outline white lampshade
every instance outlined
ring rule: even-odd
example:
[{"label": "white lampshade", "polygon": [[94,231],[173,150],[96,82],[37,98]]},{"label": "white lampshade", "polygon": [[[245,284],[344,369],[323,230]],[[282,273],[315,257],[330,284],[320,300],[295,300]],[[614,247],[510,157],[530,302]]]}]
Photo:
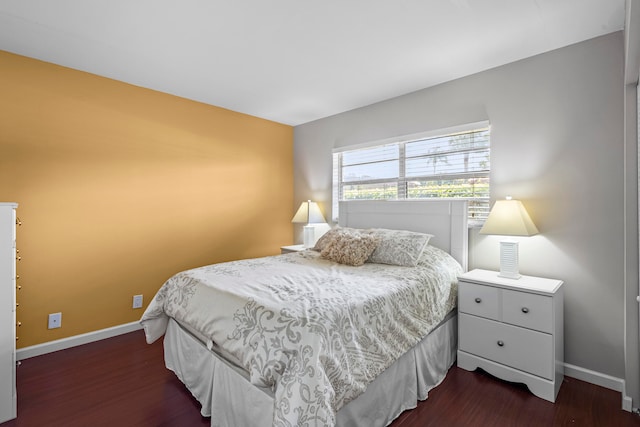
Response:
[{"label": "white lampshade", "polygon": [[327,223],[319,208],[317,203],[310,200],[302,203],[293,218],[292,223],[306,224],[304,228],[304,246],[307,248],[312,247],[315,243],[315,227],[309,224],[322,223]]},{"label": "white lampshade", "polygon": [[305,224],[320,223],[325,223],[326,221],[321,212],[317,203],[310,200],[302,203],[293,218],[291,223],[301,223]]},{"label": "white lampshade", "polygon": [[[499,200],[494,204],[484,225],[478,233],[483,234],[513,236],[530,236],[538,234],[538,230],[521,202],[507,197],[506,200]],[[506,239],[501,241],[500,252],[500,272],[499,276],[514,279],[520,278],[518,263],[519,259],[518,248],[518,242],[511,239]]]},{"label": "white lampshade", "polygon": [[505,200],[500,200],[496,201],[490,212],[488,217],[479,233],[482,234],[518,236],[529,236],[537,234],[539,232],[522,203],[518,200],[514,200],[509,197]]}]

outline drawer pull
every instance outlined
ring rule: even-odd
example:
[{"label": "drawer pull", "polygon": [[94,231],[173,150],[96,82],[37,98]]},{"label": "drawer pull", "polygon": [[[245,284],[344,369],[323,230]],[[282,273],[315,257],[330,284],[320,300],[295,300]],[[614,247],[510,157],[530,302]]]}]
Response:
[{"label": "drawer pull", "polygon": [[475,300],[476,303],[481,303],[482,300],[480,299],[482,298],[476,297]]},{"label": "drawer pull", "polygon": [[499,347],[503,347],[504,346],[504,342],[500,340],[498,342],[497,340],[497,344]]},{"label": "drawer pull", "polygon": [[527,307],[523,307],[521,310],[522,312],[526,314],[527,312],[528,314],[529,310]]}]

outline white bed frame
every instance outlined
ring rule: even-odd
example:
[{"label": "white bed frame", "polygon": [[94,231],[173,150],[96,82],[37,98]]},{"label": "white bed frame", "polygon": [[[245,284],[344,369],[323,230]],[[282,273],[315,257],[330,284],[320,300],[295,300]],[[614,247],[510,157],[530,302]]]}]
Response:
[{"label": "white bed frame", "polygon": [[[273,413],[273,395],[270,390],[257,387],[251,384],[243,370],[226,360],[174,321],[170,319],[164,342],[166,367],[175,373],[202,405],[202,415],[211,417],[211,426],[247,426],[270,427]],[[405,410],[414,408],[418,401],[426,399],[429,391],[440,383],[455,361],[457,345],[457,317],[454,311],[417,345],[402,356],[369,385],[364,393],[343,407],[337,414],[337,426],[371,427],[388,425]],[[429,244],[451,253],[467,271],[467,201],[442,200],[422,201],[352,201],[340,203],[340,225],[357,228],[386,228],[424,232],[434,235]]]}]

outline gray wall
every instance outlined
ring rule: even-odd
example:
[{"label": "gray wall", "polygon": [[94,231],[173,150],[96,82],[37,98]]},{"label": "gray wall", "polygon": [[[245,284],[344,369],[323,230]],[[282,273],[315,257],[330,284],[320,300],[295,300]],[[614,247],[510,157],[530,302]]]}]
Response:
[{"label": "gray wall", "polygon": [[[331,149],[339,147],[488,119],[492,127],[492,200],[510,195],[523,201],[542,234],[520,239],[520,269],[522,273],[565,280],[565,362],[576,366],[620,378],[625,377],[623,312],[624,284],[624,160],[623,33],[615,33],[369,106],[296,127],[294,131],[294,196],[296,205],[309,198],[319,202],[329,219],[331,206]],[[470,232],[470,267],[499,269],[499,236],[479,236],[476,229]]]}]

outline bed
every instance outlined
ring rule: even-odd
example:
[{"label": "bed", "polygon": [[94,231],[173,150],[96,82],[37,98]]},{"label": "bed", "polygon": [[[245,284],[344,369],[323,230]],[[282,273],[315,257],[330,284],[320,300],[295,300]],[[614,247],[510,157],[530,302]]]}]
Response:
[{"label": "bed", "polygon": [[[141,320],[149,344],[164,336],[165,362],[200,403],[202,416],[211,416],[211,426],[331,425],[348,426],[382,426],[390,424],[400,413],[427,398],[428,391],[440,383],[455,360],[457,321],[455,310],[457,275],[467,268],[467,210],[465,201],[439,200],[435,201],[353,201],[340,203],[340,230],[325,242],[321,252],[310,250],[282,255],[211,265],[179,273],[168,280],[154,297]],[[358,260],[362,261],[361,247],[367,246],[367,263],[353,267],[341,258],[356,240]],[[412,251],[399,250],[428,240],[417,257]],[[403,233],[401,246],[397,246],[399,233]],[[390,254],[395,257],[391,263],[384,257]]]}]

